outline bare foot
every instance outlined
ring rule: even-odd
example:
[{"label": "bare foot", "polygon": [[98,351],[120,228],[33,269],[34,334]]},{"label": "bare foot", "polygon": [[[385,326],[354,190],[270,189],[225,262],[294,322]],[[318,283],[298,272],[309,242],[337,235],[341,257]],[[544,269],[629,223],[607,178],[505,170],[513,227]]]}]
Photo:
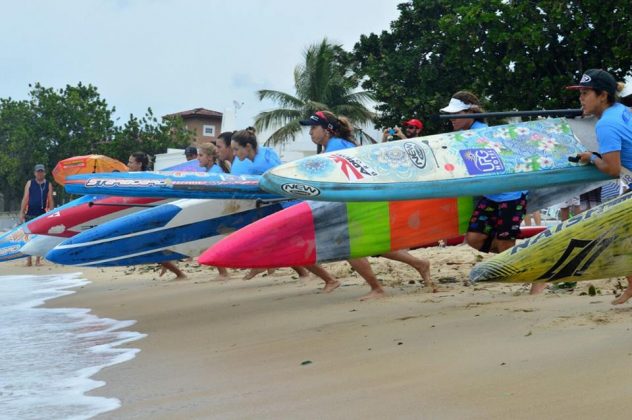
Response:
[{"label": "bare foot", "polygon": [[250,269],[246,275],[244,275],[243,280],[248,280],[252,279],[259,274],[264,272],[267,270],[263,269]]},{"label": "bare foot", "polygon": [[32,264],[32,261],[29,257],[29,259],[27,259],[27,261],[25,265],[26,267],[30,267],[34,264]]},{"label": "bare foot", "polygon": [[337,280],[332,281],[328,282],[327,282],[322,290],[325,293],[330,293],[339,287],[340,287],[341,283]]},{"label": "bare foot", "polygon": [[632,288],[628,288],[618,297],[611,302],[612,305],[617,305],[622,304],[626,302],[631,298],[632,298]]},{"label": "bare foot", "polygon": [[182,274],[177,275],[175,279],[173,280],[186,280],[187,278],[187,277],[184,273],[180,273]]},{"label": "bare foot", "polygon": [[159,274],[159,277],[162,277],[165,273],[167,270],[168,269],[164,266],[161,266],[161,270]]},{"label": "bare foot", "polygon": [[531,286],[530,295],[535,295],[540,294],[547,288],[548,284],[546,283],[532,283]]},{"label": "bare foot", "polygon": [[375,289],[371,291],[371,292],[364,296],[359,299],[360,301],[364,301],[369,300],[382,298],[386,296],[386,293],[381,289]]},{"label": "bare foot", "polygon": [[35,266],[43,266],[43,264],[40,258],[38,258],[40,257],[36,258]]},{"label": "bare foot", "polygon": [[218,273],[215,277],[214,279],[217,281],[225,281],[230,280],[230,275],[228,274]]}]

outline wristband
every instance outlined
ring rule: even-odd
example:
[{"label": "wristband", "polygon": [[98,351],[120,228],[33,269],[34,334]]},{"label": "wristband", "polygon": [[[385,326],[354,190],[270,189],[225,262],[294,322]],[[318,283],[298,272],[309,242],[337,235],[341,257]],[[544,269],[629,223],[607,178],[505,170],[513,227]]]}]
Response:
[{"label": "wristband", "polygon": [[600,154],[596,152],[592,152],[592,154],[590,158],[590,163],[595,164],[595,160],[598,158],[601,158],[601,156]]}]

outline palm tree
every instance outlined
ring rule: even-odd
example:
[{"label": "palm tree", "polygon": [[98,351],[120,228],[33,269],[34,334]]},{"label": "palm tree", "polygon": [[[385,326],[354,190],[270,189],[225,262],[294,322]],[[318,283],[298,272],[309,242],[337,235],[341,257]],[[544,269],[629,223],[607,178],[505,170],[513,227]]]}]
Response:
[{"label": "palm tree", "polygon": [[[329,44],[326,38],[319,44],[314,44],[309,46],[304,53],[305,63],[297,65],[294,71],[296,95],[273,90],[261,90],[257,92],[260,100],[268,99],[277,103],[279,108],[258,114],[255,121],[255,126],[258,131],[273,128],[277,128],[266,141],[266,145],[276,145],[291,141],[302,131],[298,121],[307,118],[313,113],[320,110],[328,110],[337,115],[344,115],[355,125],[360,125],[373,121],[374,115],[364,104],[373,99],[370,93],[362,91],[354,92],[358,84],[358,80],[352,76],[346,68],[346,53],[340,45]],[[368,137],[363,131],[359,130],[360,135]]]}]

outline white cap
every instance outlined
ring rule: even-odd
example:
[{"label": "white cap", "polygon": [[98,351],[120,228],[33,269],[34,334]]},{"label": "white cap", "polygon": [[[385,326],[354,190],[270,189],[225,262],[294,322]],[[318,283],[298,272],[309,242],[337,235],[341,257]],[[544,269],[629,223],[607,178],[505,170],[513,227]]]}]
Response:
[{"label": "white cap", "polygon": [[471,104],[467,104],[460,100],[455,98],[451,98],[449,104],[445,107],[440,110],[441,112],[450,113],[457,113],[466,110],[470,109],[472,106]]}]

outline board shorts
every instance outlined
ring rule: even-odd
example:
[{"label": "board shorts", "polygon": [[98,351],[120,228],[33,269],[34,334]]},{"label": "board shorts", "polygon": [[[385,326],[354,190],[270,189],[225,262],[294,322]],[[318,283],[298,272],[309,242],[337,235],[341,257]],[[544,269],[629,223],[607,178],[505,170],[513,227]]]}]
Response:
[{"label": "board shorts", "polygon": [[501,202],[497,202],[485,197],[481,197],[477,203],[469,223],[468,232],[482,233],[486,235],[490,235],[494,234],[498,240],[515,240],[520,233],[520,225],[526,213],[527,201],[526,195],[523,193],[519,199]]}]

